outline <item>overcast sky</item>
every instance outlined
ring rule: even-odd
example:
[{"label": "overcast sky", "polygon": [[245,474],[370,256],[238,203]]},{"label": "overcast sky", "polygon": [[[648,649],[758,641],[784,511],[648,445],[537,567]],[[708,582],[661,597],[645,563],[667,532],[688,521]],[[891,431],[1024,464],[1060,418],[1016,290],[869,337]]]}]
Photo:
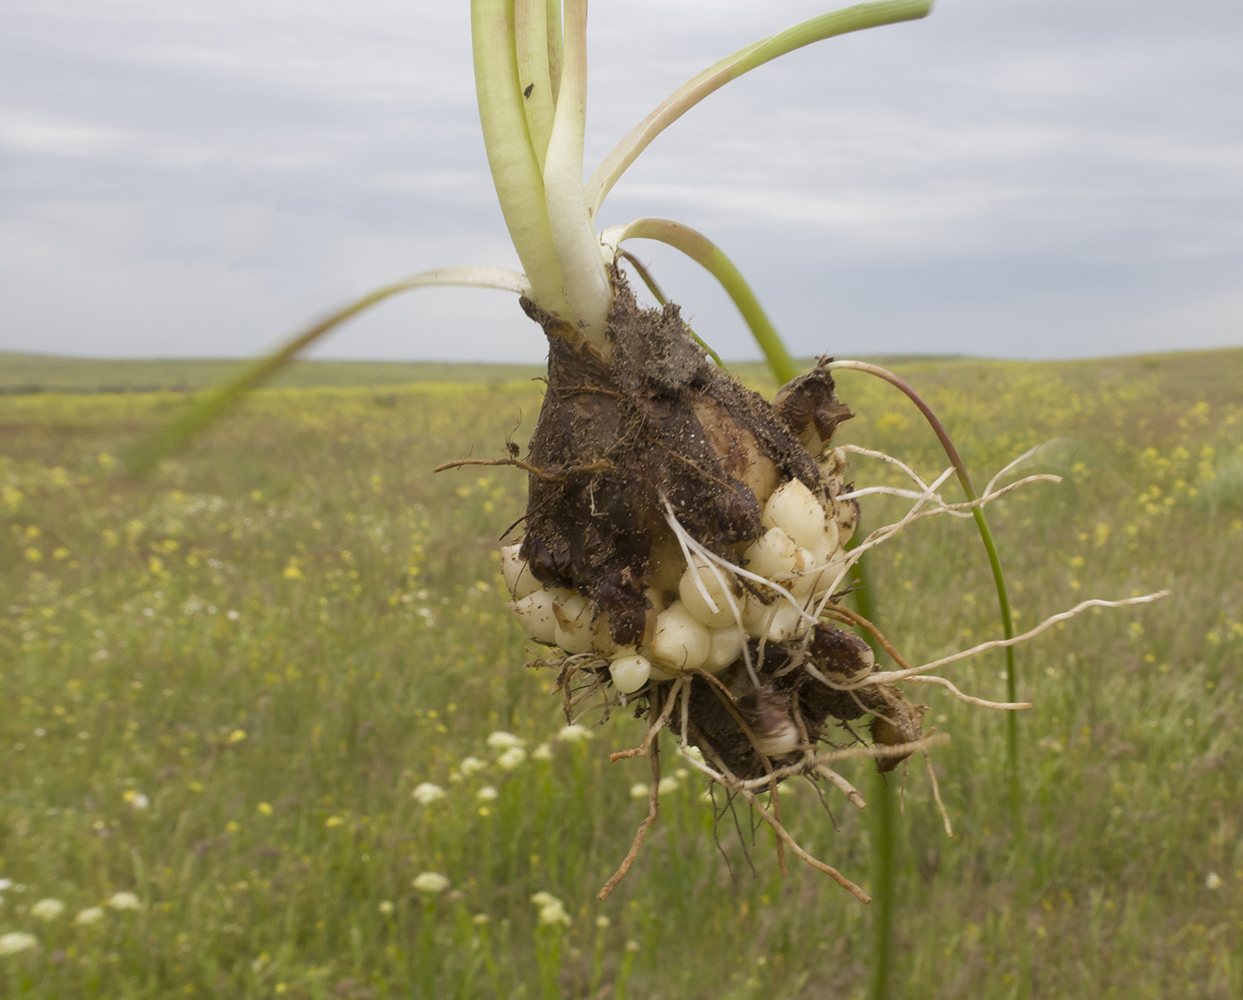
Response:
[{"label": "overcast sky", "polygon": [[[707,233],[738,263],[797,354],[953,353],[1048,358],[1243,344],[1243,5],[1236,0],[942,0],[929,19],[828,40],[761,68],[711,96],[656,141],[615,188],[600,217],[605,226],[645,214],[675,218]],[[234,356],[255,353],[333,305],[411,271],[446,265],[518,266],[492,193],[473,98],[467,0],[6,0],[0,8],[0,349],[108,356]],[[586,173],[659,100],[691,74],[749,42],[830,8],[807,0],[595,0],[590,13],[590,94]],[[317,353],[352,358],[540,360],[546,344],[506,292],[437,289],[410,293],[344,328]],[[705,274],[656,243],[632,243],[701,332],[727,358],[757,355],[726,297]]]}]

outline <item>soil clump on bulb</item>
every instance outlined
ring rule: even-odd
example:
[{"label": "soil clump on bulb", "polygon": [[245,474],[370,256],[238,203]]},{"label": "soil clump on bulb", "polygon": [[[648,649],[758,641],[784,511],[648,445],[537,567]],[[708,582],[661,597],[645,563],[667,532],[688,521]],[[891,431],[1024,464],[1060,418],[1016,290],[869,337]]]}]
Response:
[{"label": "soil clump on bulb", "polygon": [[[541,642],[561,645],[568,654],[594,653],[600,685],[607,686],[610,660],[628,656],[647,664],[663,611],[676,603],[693,542],[730,566],[746,568],[745,552],[766,534],[766,503],[778,489],[796,479],[820,507],[829,537],[820,559],[837,553],[859,518],[854,500],[840,500],[842,464],[822,457],[839,423],[853,415],[836,397],[830,373],[821,366],[783,387],[771,405],[711,362],[686,329],[676,306],[642,309],[619,272],[614,271],[615,300],[603,349],[524,299],[523,308],[546,330],[550,345],[547,391],[524,466],[530,476],[524,535],[516,557],[549,597],[556,623],[527,630]],[[919,714],[892,685],[857,685],[873,667],[864,641],[824,623],[810,624],[809,601],[791,609],[795,626],[753,634],[729,664],[717,664],[711,674],[694,663],[694,652],[681,664],[653,658],[651,680],[623,693],[641,703],[677,677],[687,682],[686,706],[672,713],[668,724],[680,734],[686,716],[687,740],[738,779],[753,779],[799,757],[826,734],[831,719],[888,722],[886,743],[919,739]],[[741,606],[763,613],[783,600],[774,589],[738,573],[727,585],[736,588],[731,627],[742,634]]]}]

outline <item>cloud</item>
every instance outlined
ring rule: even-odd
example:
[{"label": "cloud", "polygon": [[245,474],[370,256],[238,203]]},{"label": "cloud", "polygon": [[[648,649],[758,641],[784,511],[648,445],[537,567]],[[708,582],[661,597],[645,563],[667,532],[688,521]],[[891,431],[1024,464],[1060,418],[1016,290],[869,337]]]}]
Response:
[{"label": "cloud", "polygon": [[[869,348],[1052,356],[1227,343],[1238,334],[1243,248],[1243,8],[1225,0],[1192,0],[1176,9],[1154,3],[943,0],[928,20],[835,39],[758,70],[706,100],[653,144],[609,197],[601,224],[664,214],[701,229],[735,258],[798,349],[811,352],[846,333]],[[467,4],[307,1],[14,0],[6,5],[0,48],[0,348],[117,354],[248,354],[326,307],[399,275],[444,264],[515,265],[487,172],[473,101]],[[592,4],[588,167],[680,81],[742,44],[824,10],[810,0],[635,0]],[[540,358],[544,343],[504,296],[437,291],[385,308],[324,348],[344,356]],[[755,355],[728,302],[697,269],[646,243],[635,246],[725,355]]]}]

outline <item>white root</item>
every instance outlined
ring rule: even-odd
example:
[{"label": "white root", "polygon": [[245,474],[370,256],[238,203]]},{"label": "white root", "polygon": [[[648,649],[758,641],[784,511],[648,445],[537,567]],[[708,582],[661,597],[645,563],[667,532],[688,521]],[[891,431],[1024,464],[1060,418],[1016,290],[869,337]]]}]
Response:
[{"label": "white root", "polygon": [[815,773],[821,775],[843,793],[852,804],[861,809],[866,808],[866,802],[860,792],[842,775],[821,763],[817,763],[814,768]]},{"label": "white root", "polygon": [[[914,521],[943,514],[970,518],[973,510],[1034,482],[1060,482],[1058,475],[1030,475],[998,489],[995,485],[1027,456],[1021,456],[992,478],[982,496],[972,501],[949,504],[938,492],[955,470],[949,467],[928,484],[903,462],[877,451],[846,445],[840,450],[886,461],[904,473],[918,489],[873,486],[838,496],[844,500],[880,493],[912,501],[902,519],[874,530],[850,553],[838,549],[812,561],[813,584],[802,579],[808,552],[792,574],[773,574],[784,582],[794,577],[789,589],[772,578],[751,571],[711,551],[687,531],[664,496],[665,517],[685,561],[683,607],[687,597],[700,598],[711,616],[727,610],[732,621],[712,632],[736,629],[746,673],[757,690],[762,686],[747,638],[747,607],[754,591],[738,587],[745,580],[779,596],[780,602],[766,607],[779,609],[805,631],[807,623],[818,624],[849,570],[865,552],[884,543]],[[803,850],[782,824],[775,784],[794,775],[828,782],[859,809],[866,805],[861,792],[831,766],[837,761],[857,759],[901,759],[918,752],[924,756],[934,799],[948,837],[954,833],[928,750],[948,743],[948,734],[931,733],[921,739],[894,745],[860,745],[816,752],[811,748],[798,711],[794,713],[805,749],[801,760],[778,768],[764,755],[766,774],[756,778],[738,778],[709,746],[701,747],[709,761],[694,752],[689,743],[691,673],[714,679],[687,659],[686,671],[673,664],[668,669],[677,671],[660,712],[652,723],[641,746],[612,755],[616,758],[653,754],[659,731],[669,726],[673,711],[680,709],[681,729],[677,752],[687,765],[732,795],[739,795],[797,856],[836,881],[866,903],[867,894],[847,878]],[[966,694],[951,681],[930,672],[993,649],[1009,647],[1033,638],[1055,625],[1097,607],[1116,608],[1149,603],[1169,595],[1169,590],[1122,600],[1086,600],[1015,637],[989,641],[912,668],[885,644],[902,669],[870,672],[849,681],[834,681],[806,658],[800,666],[825,687],[840,691],[908,680],[936,684],[964,702],[987,709],[1013,711],[1031,708],[1030,702],[996,702]],[[628,866],[655,814],[653,805],[621,872]],[[772,812],[765,808],[757,796],[773,791]],[[686,614],[707,630],[710,624],[687,609]],[[771,636],[760,635],[760,659]],[[835,573],[832,585],[822,589],[822,580]],[[616,656],[614,666],[630,666]],[[653,668],[652,682],[663,679]]]},{"label": "white root", "polygon": [[[1094,607],[1117,608],[1151,603],[1169,596],[1171,591],[1167,589],[1141,596],[1114,601],[1095,599],[1085,601],[1064,612],[1049,617],[1027,632],[1009,639],[992,640],[931,662],[903,670],[877,672],[867,677],[867,683],[879,683],[900,681],[916,677],[943,666],[969,658],[992,649],[1008,647],[1026,641],[1046,631],[1057,623],[1071,619]],[[835,685],[838,689],[847,690],[856,685]]]},{"label": "white root", "polygon": [[940,793],[939,784],[930,755],[926,749],[922,751],[926,764],[935,802],[942,818],[947,837],[953,838],[953,830],[951,820]]},{"label": "white root", "polygon": [[1034,706],[1029,702],[1003,703],[990,701],[966,694],[960,690],[948,679],[934,675],[917,675],[906,678],[910,681],[917,682],[935,683],[946,688],[956,697],[965,702],[982,708],[1007,711],[1013,711],[1029,709]]}]

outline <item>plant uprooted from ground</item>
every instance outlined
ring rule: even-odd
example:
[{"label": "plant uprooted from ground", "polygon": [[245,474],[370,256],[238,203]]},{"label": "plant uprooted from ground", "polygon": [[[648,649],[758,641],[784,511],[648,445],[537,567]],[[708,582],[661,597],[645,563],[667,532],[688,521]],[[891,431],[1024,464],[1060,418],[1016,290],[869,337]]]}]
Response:
[{"label": "plant uprooted from ground", "polygon": [[[905,383],[872,365],[825,359],[802,376],[733,263],[701,234],[670,220],[645,218],[597,234],[594,223],[602,203],[623,172],[661,131],[699,101],[735,77],[798,47],[842,33],[926,16],[931,0],[880,0],[822,15],[742,49],[686,82],[633,129],[583,184],[587,0],[472,0],[472,29],[478,102],[492,178],[524,273],[473,267],[425,272],[376,290],[315,325],[209,398],[136,458],[146,465],[302,349],[349,317],[403,290],[434,285],[471,285],[513,291],[549,341],[548,388],[526,458],[516,449],[498,461],[527,471],[529,492],[521,537],[502,548],[503,570],[520,624],[553,651],[536,662],[554,665],[568,715],[632,704],[650,723],[641,746],[614,757],[649,756],[652,774],[649,811],[622,866],[600,893],[606,896],[630,867],[658,810],[658,732],[667,727],[677,735],[677,752],[732,800],[741,799],[775,830],[782,868],[786,847],[866,901],[867,895],[843,875],[804,852],[782,825],[779,784],[792,776],[830,784],[860,807],[864,799],[831,765],[844,757],[873,756],[882,771],[947,737],[922,733],[923,706],[908,702],[897,681],[935,682],[976,705],[1007,710],[1029,706],[974,699],[928,671],[987,648],[1022,641],[1050,624],[928,664],[910,667],[875,626],[841,603],[851,568],[863,554],[917,519],[937,513],[977,518],[998,572],[981,505],[1038,476],[976,495],[944,431]],[[636,237],[664,241],[707,267],[734,300],[783,386],[770,404],[729,375],[621,244]],[[953,464],[931,484],[888,456],[832,444],[837,425],[852,413],[836,398],[833,370],[868,370],[898,384],[930,416]],[[914,501],[906,516],[846,548],[859,520],[858,497],[885,491]],[[914,489],[856,488],[846,480],[850,452],[891,461],[913,480]],[[641,308],[618,267],[622,258],[634,265],[663,308]],[[967,502],[947,504],[938,491],[957,471]],[[863,631],[895,661],[896,670],[879,670]],[[866,727],[870,745],[851,725]]]}]

